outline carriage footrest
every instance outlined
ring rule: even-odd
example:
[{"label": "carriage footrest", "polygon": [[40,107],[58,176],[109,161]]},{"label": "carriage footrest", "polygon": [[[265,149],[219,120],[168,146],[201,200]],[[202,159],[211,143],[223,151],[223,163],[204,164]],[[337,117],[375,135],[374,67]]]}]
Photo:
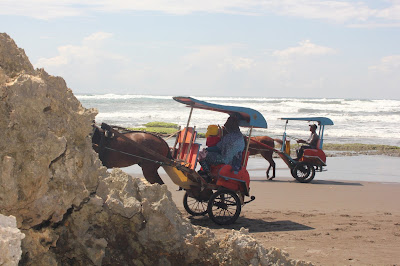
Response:
[{"label": "carriage footrest", "polygon": [[251,202],[255,200],[255,196],[251,196],[249,201],[245,201],[244,204],[250,203]]}]

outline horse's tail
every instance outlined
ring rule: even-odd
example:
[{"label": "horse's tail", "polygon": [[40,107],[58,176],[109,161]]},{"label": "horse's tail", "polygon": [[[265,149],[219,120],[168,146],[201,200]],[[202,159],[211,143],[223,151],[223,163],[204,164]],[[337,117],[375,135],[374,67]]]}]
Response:
[{"label": "horse's tail", "polygon": [[168,148],[167,158],[170,159],[174,159],[172,153],[171,149],[166,141],[164,139],[164,141]]}]

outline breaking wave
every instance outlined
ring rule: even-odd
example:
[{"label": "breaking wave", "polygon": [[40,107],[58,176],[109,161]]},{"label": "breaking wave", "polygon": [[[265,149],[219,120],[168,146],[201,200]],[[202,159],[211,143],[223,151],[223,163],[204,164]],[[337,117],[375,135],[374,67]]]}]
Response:
[{"label": "breaking wave", "polygon": [[[275,136],[281,136],[284,129],[285,123],[280,117],[295,117],[326,116],[333,120],[336,125],[327,127],[325,133],[326,141],[335,142],[354,142],[384,144],[400,146],[400,101],[396,100],[333,99],[267,98],[235,97],[193,97],[197,99],[223,105],[233,105],[253,108],[263,114],[268,124],[268,129],[257,129],[254,133]],[[171,122],[182,126],[186,125],[189,109],[183,105],[173,100],[171,96],[145,95],[90,94],[86,95],[76,95],[85,108],[98,108],[99,113],[96,118],[97,122],[103,122],[128,127],[139,127],[148,122],[157,121]],[[196,125],[198,132],[205,132],[208,124],[223,124],[228,116],[223,113],[218,113],[201,110],[194,110],[191,125]],[[302,138],[309,135],[307,123],[289,122],[288,132]]]}]

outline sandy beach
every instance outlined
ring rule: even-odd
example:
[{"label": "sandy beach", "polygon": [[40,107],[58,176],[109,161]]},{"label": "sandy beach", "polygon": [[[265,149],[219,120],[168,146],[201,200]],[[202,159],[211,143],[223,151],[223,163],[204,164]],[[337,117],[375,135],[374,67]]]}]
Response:
[{"label": "sandy beach", "polygon": [[[255,196],[256,200],[243,206],[241,215],[234,225],[226,226],[218,226],[207,217],[192,217],[184,210],[182,202],[184,191],[178,191],[176,186],[162,170],[160,170],[163,179],[171,192],[174,201],[184,216],[194,224],[210,228],[218,237],[222,237],[231,230],[238,230],[242,227],[247,228],[252,236],[266,247],[274,246],[284,250],[293,258],[307,260],[319,265],[400,265],[400,182],[398,158],[383,156],[358,156],[348,157],[328,158],[328,172],[317,173],[313,182],[308,184],[297,183],[290,175],[289,171],[280,159],[276,159],[277,165],[277,178],[273,181],[267,181],[264,177],[265,162],[260,158],[250,158],[248,167],[251,177],[251,195]],[[137,177],[141,169],[129,167],[123,170]]]}]

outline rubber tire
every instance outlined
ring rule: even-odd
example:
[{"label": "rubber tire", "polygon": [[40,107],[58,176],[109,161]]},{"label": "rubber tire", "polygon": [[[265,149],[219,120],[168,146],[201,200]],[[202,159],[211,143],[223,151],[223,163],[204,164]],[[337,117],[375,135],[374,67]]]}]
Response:
[{"label": "rubber tire", "polygon": [[196,199],[189,196],[187,192],[186,192],[183,199],[183,205],[186,211],[193,216],[203,216],[207,214],[208,201],[199,201]]},{"label": "rubber tire", "polygon": [[315,170],[314,166],[308,163],[300,162],[291,170],[291,172],[292,176],[299,182],[304,183],[308,183],[312,181],[314,179],[315,175]]},{"label": "rubber tire", "polygon": [[217,224],[222,225],[226,225],[234,223],[238,218],[240,214],[241,210],[241,202],[238,196],[234,191],[228,190],[221,190],[214,193],[210,198],[208,204],[208,213],[211,220]]}]

